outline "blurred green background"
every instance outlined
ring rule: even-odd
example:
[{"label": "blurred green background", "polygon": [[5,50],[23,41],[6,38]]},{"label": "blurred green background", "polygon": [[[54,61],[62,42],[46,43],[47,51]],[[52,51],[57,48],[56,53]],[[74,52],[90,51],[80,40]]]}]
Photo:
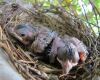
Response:
[{"label": "blurred green background", "polygon": [[97,36],[100,34],[100,0],[0,0],[0,2],[5,1],[10,2],[8,3],[13,2],[15,2],[27,4],[33,4],[31,5],[38,4],[42,4],[43,9],[44,8],[48,8],[52,6],[50,5],[59,6],[63,6],[66,10],[67,11],[72,13],[78,18],[82,20],[87,26],[92,28]]}]

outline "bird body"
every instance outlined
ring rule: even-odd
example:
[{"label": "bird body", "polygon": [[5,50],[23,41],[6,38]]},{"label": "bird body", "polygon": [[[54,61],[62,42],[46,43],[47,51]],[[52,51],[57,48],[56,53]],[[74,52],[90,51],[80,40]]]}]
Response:
[{"label": "bird body", "polygon": [[45,27],[40,27],[37,33],[37,37],[36,35],[35,40],[32,44],[31,47],[34,52],[38,53],[42,53],[48,45],[52,42],[53,38],[57,35],[57,33]]},{"label": "bird body", "polygon": [[57,57],[57,59],[61,65],[63,69],[63,73],[65,74],[69,74],[68,73],[72,68],[73,67],[77,65],[79,60],[79,56],[76,46],[72,43],[71,43],[68,41],[64,42],[64,40],[59,37],[55,37],[57,38],[53,41],[53,43],[50,55],[50,61],[53,62],[55,61],[55,57]]},{"label": "bird body", "polygon": [[63,38],[66,43],[67,41],[74,44],[75,45],[80,56],[80,60],[83,61],[85,61],[87,57],[88,53],[89,54],[87,50],[87,48],[83,42],[78,39],[74,37],[71,37],[67,35],[63,35],[65,36]]}]

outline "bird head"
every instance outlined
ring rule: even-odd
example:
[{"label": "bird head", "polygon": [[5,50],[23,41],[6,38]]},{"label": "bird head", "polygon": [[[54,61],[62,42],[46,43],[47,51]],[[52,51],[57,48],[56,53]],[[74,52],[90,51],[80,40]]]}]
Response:
[{"label": "bird head", "polygon": [[36,35],[36,28],[34,26],[33,28],[31,24],[20,24],[16,26],[12,28],[12,27],[7,28],[8,32],[14,37],[20,41],[24,44],[27,45],[32,41],[34,40],[34,36]]},{"label": "bird head", "polygon": [[80,61],[82,61],[82,62],[86,60],[87,56],[89,55],[86,45],[81,41],[75,37],[71,37],[67,35],[63,35],[65,36],[63,38],[65,42],[69,42],[74,44],[73,45],[77,48],[78,54],[79,52]]},{"label": "bird head", "polygon": [[72,43],[68,42],[67,42],[64,47],[59,47],[58,50],[57,59],[62,66],[63,72],[64,74],[68,74],[71,69],[78,64],[79,59],[79,55],[77,49]]},{"label": "bird head", "polygon": [[71,39],[73,43],[76,47],[79,54],[80,59],[83,63],[87,58],[87,57],[89,54],[86,46],[83,42],[78,39],[74,37],[71,38]]}]

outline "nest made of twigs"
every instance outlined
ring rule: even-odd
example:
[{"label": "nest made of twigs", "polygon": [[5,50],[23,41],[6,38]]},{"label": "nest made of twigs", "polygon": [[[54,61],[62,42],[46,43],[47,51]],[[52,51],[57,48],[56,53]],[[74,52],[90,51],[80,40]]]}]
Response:
[{"label": "nest made of twigs", "polygon": [[[24,8],[17,4],[13,4],[9,5],[10,4],[6,4],[1,7],[0,7],[2,10],[1,20],[0,33],[0,46],[5,49],[6,53],[7,52],[11,59],[13,63],[19,72],[20,73],[27,79],[25,80],[57,80],[61,79],[66,80],[90,80],[96,76],[94,75],[100,75],[100,68],[99,70],[100,64],[100,53],[98,47],[97,49],[99,41],[97,41],[96,42],[94,33],[91,32],[91,28],[90,28],[84,24],[81,20],[77,18],[73,15],[69,13],[62,8],[58,7],[54,7],[55,10],[51,10],[47,12],[44,11],[46,10],[34,9],[36,8],[30,9],[28,10]],[[26,51],[28,49],[24,49],[21,47],[24,47],[16,43],[16,41],[7,33],[6,28],[7,26],[11,26],[13,27],[20,23],[25,23],[27,22],[34,24],[32,25],[42,26],[40,27],[45,26],[59,33],[59,35],[62,35],[67,34],[70,36],[74,36],[83,41],[86,45],[90,54],[87,59],[86,62],[81,64],[74,68],[73,69],[68,76],[63,78],[59,78],[59,76],[61,72],[62,71],[58,69],[51,66],[53,65],[48,65],[42,62],[37,60],[30,56],[30,53]]]}]

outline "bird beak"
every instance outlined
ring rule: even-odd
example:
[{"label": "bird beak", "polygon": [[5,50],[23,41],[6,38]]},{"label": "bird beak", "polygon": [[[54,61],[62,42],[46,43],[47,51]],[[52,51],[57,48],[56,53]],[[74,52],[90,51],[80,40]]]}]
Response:
[{"label": "bird beak", "polygon": [[68,60],[62,63],[63,72],[64,74],[68,74],[69,72],[72,68],[73,67],[70,61]]},{"label": "bird beak", "polygon": [[63,74],[66,74],[67,75],[72,68],[78,64],[76,63],[72,63],[72,61],[66,60],[67,61],[62,61],[57,58],[57,59],[61,65],[63,70]]},{"label": "bird beak", "polygon": [[86,60],[87,56],[86,57],[85,53],[81,52],[79,52],[79,55],[80,59],[82,62]]}]

